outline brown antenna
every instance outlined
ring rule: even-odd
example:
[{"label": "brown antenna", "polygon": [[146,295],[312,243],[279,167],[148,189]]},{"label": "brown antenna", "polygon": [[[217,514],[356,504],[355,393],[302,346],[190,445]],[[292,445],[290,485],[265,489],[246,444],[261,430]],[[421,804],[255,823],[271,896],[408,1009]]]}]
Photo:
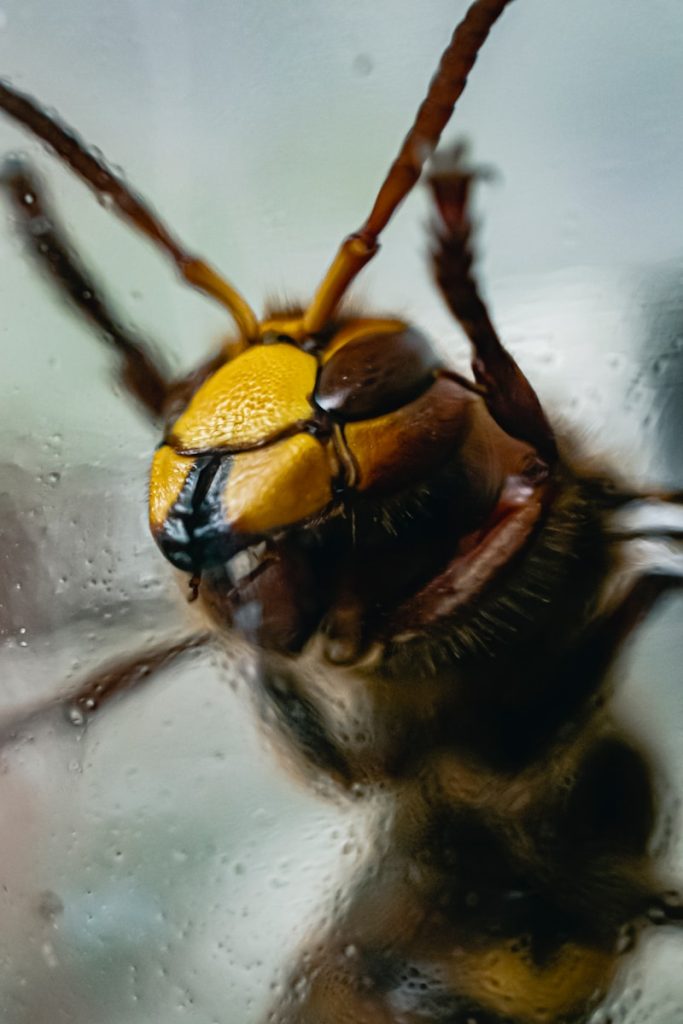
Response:
[{"label": "brown antenna", "polygon": [[434,150],[464,88],[477,56],[493,25],[511,0],[475,0],[455,30],[412,126],[378,193],[370,215],[361,227],[344,240],[302,320],[303,333],[312,334],[322,329],[356,276],[378,250],[378,237],[401,202],[417,182],[427,159]]}]

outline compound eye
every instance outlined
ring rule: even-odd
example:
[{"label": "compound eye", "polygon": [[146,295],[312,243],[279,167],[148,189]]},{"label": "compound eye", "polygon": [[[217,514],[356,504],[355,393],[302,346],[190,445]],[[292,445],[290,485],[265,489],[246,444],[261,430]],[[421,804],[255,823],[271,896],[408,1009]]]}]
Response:
[{"label": "compound eye", "polygon": [[427,339],[416,330],[406,329],[398,332],[369,335],[351,341],[334,353],[324,365],[316,389],[317,405],[336,418],[346,421],[369,419],[394,411],[419,397],[434,382],[434,372],[439,363]]}]

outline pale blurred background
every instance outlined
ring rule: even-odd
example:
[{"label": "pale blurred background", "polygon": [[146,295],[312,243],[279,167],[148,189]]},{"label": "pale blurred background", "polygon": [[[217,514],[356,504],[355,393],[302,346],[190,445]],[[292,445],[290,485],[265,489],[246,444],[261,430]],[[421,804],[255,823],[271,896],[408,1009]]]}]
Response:
[{"label": "pale blurred background", "polygon": [[[295,788],[260,739],[244,699],[245,664],[220,665],[198,656],[102,716],[83,733],[54,719],[32,727],[0,752],[0,1024],[131,1024],[181,1020],[193,1024],[252,1024],[262,1019],[288,958],[343,878],[361,861],[366,842],[363,811],[325,803]],[[56,110],[125,173],[189,245],[213,260],[259,308],[268,297],[307,297],[342,236],[361,222],[423,94],[442,50],[465,6],[464,0],[200,0],[4,0],[0,0],[0,73]],[[517,0],[494,30],[447,137],[468,136],[476,159],[500,172],[479,196],[481,269],[498,326],[557,418],[636,481],[683,484],[683,9],[679,0]],[[1,713],[59,692],[107,656],[130,651],[185,628],[186,607],[146,530],[146,468],[157,437],[109,383],[107,353],[43,282],[21,249],[6,208],[0,208],[0,332],[2,339],[0,542]],[[40,166],[75,238],[130,320],[157,342],[176,369],[188,369],[215,345],[228,325],[219,308],[182,287],[156,252],[122,226],[27,136],[0,119],[0,152],[28,152]],[[673,813],[683,792],[682,613],[679,599],[644,629],[624,661],[621,703],[661,755],[664,806]],[[427,199],[418,190],[385,234],[383,253],[363,276],[355,293],[380,309],[409,316],[465,364],[463,343],[431,286],[426,261]],[[613,1016],[630,1024],[669,1024],[683,1017],[682,938],[660,934],[643,945]],[[667,862],[683,881],[683,842],[674,835],[665,844]]]}]

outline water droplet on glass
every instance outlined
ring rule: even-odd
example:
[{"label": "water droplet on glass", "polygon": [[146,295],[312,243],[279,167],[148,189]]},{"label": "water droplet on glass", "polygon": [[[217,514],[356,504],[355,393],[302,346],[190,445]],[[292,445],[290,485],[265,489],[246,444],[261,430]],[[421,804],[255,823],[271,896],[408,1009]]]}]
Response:
[{"label": "water droplet on glass", "polygon": [[64,905],[62,900],[57,893],[51,890],[45,890],[39,895],[38,912],[46,921],[54,922],[55,918],[62,914],[64,910]]},{"label": "water droplet on glass", "polygon": [[354,73],[362,77],[366,77],[370,75],[375,67],[371,57],[365,53],[359,53],[354,59],[352,65]]},{"label": "water droplet on glass", "polygon": [[85,716],[82,710],[77,705],[72,705],[67,710],[67,718],[70,723],[75,726],[81,726],[85,724]]},{"label": "water droplet on glass", "polygon": [[49,942],[47,942],[42,945],[41,950],[45,963],[51,970],[58,966],[59,962],[55,952],[53,944]]}]

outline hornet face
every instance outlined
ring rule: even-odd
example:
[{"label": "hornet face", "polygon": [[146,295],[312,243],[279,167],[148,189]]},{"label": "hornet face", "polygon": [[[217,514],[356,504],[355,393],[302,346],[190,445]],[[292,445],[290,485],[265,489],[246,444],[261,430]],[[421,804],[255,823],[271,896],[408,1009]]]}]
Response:
[{"label": "hornet face", "polygon": [[[468,557],[509,512],[534,496],[539,479],[539,461],[530,445],[509,438],[493,420],[475,389],[445,369],[424,336],[400,320],[372,318],[345,319],[321,336],[293,339],[288,333],[288,320],[282,317],[263,322],[259,340],[207,378],[172,425],[152,462],[149,521],[158,545],[174,566],[202,581],[202,592],[222,618],[235,623],[237,606],[257,600],[261,606],[258,643],[291,650],[301,646],[324,615],[332,660],[354,660],[390,621],[410,620],[410,607],[401,607],[407,594],[424,606],[428,581],[454,557]],[[489,573],[510,556],[507,546],[503,555],[489,560]]]}]

